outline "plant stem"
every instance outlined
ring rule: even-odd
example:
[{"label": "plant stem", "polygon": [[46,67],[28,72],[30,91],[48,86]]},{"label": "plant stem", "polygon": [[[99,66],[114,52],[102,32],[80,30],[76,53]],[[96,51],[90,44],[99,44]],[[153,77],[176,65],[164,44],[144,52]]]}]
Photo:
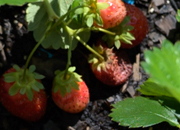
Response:
[{"label": "plant stem", "polygon": [[[71,64],[71,56],[72,52],[71,54],[72,48],[72,37],[73,36],[69,35],[69,41],[70,39],[69,43],[68,56],[68,57],[67,63],[64,75],[64,80],[68,79],[67,78],[67,75],[69,67]],[[66,30],[68,30],[67,27]]]},{"label": "plant stem", "polygon": [[[74,30],[69,27],[63,22],[63,25],[66,30],[68,33],[70,37],[71,43],[72,41],[72,37],[74,37],[81,43],[90,51],[98,57],[99,57],[99,58],[102,62],[104,59],[105,58],[101,55],[87,44],[85,44],[87,43],[83,41],[77,34],[81,32],[80,30],[80,32],[78,31],[79,29],[78,30]],[[82,30],[84,31],[86,30],[83,30],[83,27]],[[86,31],[88,29],[87,27]]]},{"label": "plant stem", "polygon": [[90,31],[88,30],[97,31],[103,32],[110,35],[116,35],[116,33],[110,31],[102,28],[90,27],[92,28],[81,28],[76,31],[76,34],[78,34],[84,31]]},{"label": "plant stem", "polygon": [[52,27],[51,30],[52,30],[62,23],[63,21],[64,23],[64,19],[71,13],[77,9],[82,7],[84,6],[78,6],[68,11],[66,14],[62,15]]},{"label": "plant stem", "polygon": [[47,35],[46,35],[50,28],[51,28],[51,24],[49,24],[49,25],[46,30],[46,31],[43,36],[35,46],[29,55],[26,61],[24,70],[23,75],[23,81],[25,81],[26,73],[27,68],[32,57],[34,53],[41,44],[44,39],[45,39]]},{"label": "plant stem", "polygon": [[110,35],[116,35],[116,33],[114,32],[112,32],[108,30],[101,28],[92,27],[91,30],[103,32]]},{"label": "plant stem", "polygon": [[54,19],[59,19],[59,17],[54,11],[48,0],[44,0],[44,4],[47,12],[49,16],[49,18],[52,22]]},{"label": "plant stem", "polygon": [[75,38],[81,43],[90,51],[98,57],[99,57],[99,58],[102,62],[104,59],[105,58],[101,55],[87,44],[85,44],[87,43],[83,41],[80,37],[76,35]]}]

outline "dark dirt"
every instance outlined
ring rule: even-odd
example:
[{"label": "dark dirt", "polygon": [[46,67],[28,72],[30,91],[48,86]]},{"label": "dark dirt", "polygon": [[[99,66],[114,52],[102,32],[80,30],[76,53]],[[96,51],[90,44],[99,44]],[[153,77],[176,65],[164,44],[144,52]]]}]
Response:
[{"label": "dark dirt", "polygon": [[[139,66],[139,62],[143,61],[143,54],[144,50],[162,46],[160,45],[161,41],[166,38],[174,42],[176,40],[180,38],[178,30],[179,26],[175,19],[175,15],[178,8],[180,8],[180,1],[170,0],[158,0],[158,2],[155,0],[136,0],[135,5],[141,9],[147,18],[149,23],[149,32],[147,36],[140,45],[134,48],[126,50],[134,67],[137,71],[133,71],[133,73],[126,84],[114,88],[104,85],[94,77],[87,62],[87,56],[89,52],[80,44],[73,52],[72,66],[73,65],[77,66],[77,72],[82,75],[83,78],[89,88],[91,98],[87,107],[83,112],[76,114],[69,114],[59,109],[52,101],[50,92],[52,83],[53,71],[57,69],[64,69],[66,64],[66,51],[62,50],[48,50],[53,56],[51,59],[47,53],[40,48],[38,49],[31,62],[37,66],[37,71],[47,76],[43,81],[44,86],[45,84],[46,91],[49,96],[48,99],[48,105],[46,115],[42,119],[37,122],[27,122],[11,115],[0,103],[0,130],[126,130],[130,128],[119,126],[118,123],[111,121],[109,115],[111,108],[111,104],[124,99],[124,98],[136,96],[140,94],[136,90],[139,86],[143,82],[148,78],[141,67]],[[32,32],[28,32],[25,17],[25,13],[26,5],[19,7],[9,6],[5,5],[0,8],[0,75],[14,64],[18,64],[19,66],[23,66],[25,62],[25,58],[30,52],[33,47],[36,43],[33,37]],[[162,123],[160,124],[146,128],[139,128],[137,129],[154,130],[178,130],[167,123]]]}]

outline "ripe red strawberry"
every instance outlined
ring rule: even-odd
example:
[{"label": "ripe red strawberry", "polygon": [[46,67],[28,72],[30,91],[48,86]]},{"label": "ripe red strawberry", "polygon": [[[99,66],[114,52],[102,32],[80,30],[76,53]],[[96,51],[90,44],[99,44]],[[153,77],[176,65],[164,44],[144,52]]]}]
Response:
[{"label": "ripe red strawberry", "polygon": [[[103,23],[103,28],[106,29],[111,28],[116,26],[122,22],[126,15],[126,8],[124,2],[120,0],[97,0],[97,4],[98,3],[104,2],[109,4],[110,6],[108,8],[100,10],[100,15],[102,19]],[[96,24],[93,25],[97,26]]]},{"label": "ripe red strawberry", "polygon": [[135,40],[132,41],[132,45],[123,43],[121,45],[122,48],[131,48],[141,43],[144,38],[145,38],[147,33],[148,33],[149,27],[147,19],[141,10],[135,6],[131,5],[126,3],[125,5],[126,5],[127,12],[127,16],[130,16],[130,20],[129,25],[133,26],[135,28],[130,32],[134,35],[135,39]]},{"label": "ripe red strawberry", "polygon": [[78,113],[84,110],[89,102],[89,91],[87,86],[85,83],[77,73],[73,72],[75,69],[71,67],[70,69],[69,67],[69,71],[67,75],[69,77],[65,80],[63,79],[64,71],[62,71],[56,72],[56,76],[53,83],[52,94],[52,98],[56,105],[63,110],[70,113]]},{"label": "ripe red strawberry", "polygon": [[[33,79],[29,74],[29,78],[32,81],[30,81],[24,84],[18,81],[23,81],[21,80],[16,80],[22,78],[20,77],[23,71],[20,68],[20,71],[18,72],[13,68],[11,68],[5,72],[5,75],[0,78],[0,100],[3,106],[11,113],[15,116],[16,116],[28,121],[36,121],[40,119],[45,113],[46,108],[47,98],[45,91],[41,89],[42,88],[41,84],[39,88],[40,88],[39,91],[38,90],[36,85],[40,83],[40,80]],[[33,92],[32,93],[33,95],[30,93],[25,93],[30,91],[24,89],[28,89]],[[30,87],[33,83],[35,85],[33,89],[30,88]],[[14,77],[16,81],[14,81],[12,79],[14,74],[15,75],[17,75]],[[13,82],[9,82],[11,79]],[[21,89],[21,85],[23,84],[23,86]],[[34,89],[37,89],[37,91],[34,90]],[[5,81],[6,79],[7,81],[7,82]],[[29,95],[30,94],[30,96],[26,96]],[[32,96],[32,100],[31,97],[31,95]]]},{"label": "ripe red strawberry", "polygon": [[97,45],[93,47],[104,57],[104,60],[102,61],[97,58],[94,54],[90,54],[89,58],[89,62],[92,70],[96,77],[98,79],[105,84],[111,86],[115,86],[120,85],[126,82],[131,74],[132,72],[132,66],[128,58],[127,54],[123,51],[119,50],[118,52],[113,51],[112,47],[111,49],[107,47],[106,46],[103,42],[102,40],[99,40]]}]

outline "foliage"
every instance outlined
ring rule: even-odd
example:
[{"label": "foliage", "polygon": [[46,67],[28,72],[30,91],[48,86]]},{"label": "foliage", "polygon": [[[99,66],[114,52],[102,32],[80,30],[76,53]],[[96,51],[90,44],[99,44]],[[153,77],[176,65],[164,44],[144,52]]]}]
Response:
[{"label": "foliage", "polygon": [[1,0],[0,3],[0,5],[8,4],[9,5],[13,5],[20,6],[26,3],[31,2],[36,2],[41,0]]},{"label": "foliage", "polygon": [[180,22],[180,10],[178,9],[176,16],[177,21]]},{"label": "foliage", "polygon": [[[124,126],[137,127],[145,127],[149,126],[165,121],[169,123],[170,125],[175,126],[180,128],[179,119],[179,115],[180,99],[178,95],[180,94],[180,84],[179,80],[180,72],[179,64],[180,60],[180,42],[176,42],[174,46],[169,40],[164,40],[162,44],[161,49],[155,47],[152,51],[148,50],[144,52],[145,61],[141,63],[142,66],[146,73],[151,77],[141,85],[139,90],[143,95],[150,96],[148,97],[138,97],[130,99],[126,99],[113,105],[115,109],[112,109],[112,113],[110,115],[114,121],[120,122],[120,124]],[[153,96],[155,98],[148,98]]]},{"label": "foliage", "polygon": [[[172,125],[175,126],[179,126],[179,124],[175,114],[167,108],[161,105],[157,100],[153,98],[151,98],[139,97],[141,96],[133,98],[128,98],[123,101],[117,103],[113,105],[114,109],[112,109],[113,112],[109,115],[111,116],[113,121],[120,122],[120,125],[125,126],[129,126],[130,128],[145,127],[153,125],[164,121],[168,122]],[[180,104],[178,104],[179,105],[180,107]]]}]

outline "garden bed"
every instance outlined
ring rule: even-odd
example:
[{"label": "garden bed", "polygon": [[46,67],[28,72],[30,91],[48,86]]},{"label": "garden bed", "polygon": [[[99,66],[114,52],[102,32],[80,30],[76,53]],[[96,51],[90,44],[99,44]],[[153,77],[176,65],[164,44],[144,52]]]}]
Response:
[{"label": "garden bed", "polygon": [[[90,94],[90,101],[87,107],[83,112],[76,114],[69,114],[59,109],[52,101],[50,92],[52,85],[52,79],[54,75],[54,70],[59,69],[64,69],[66,64],[66,51],[60,49],[58,50],[44,50],[41,46],[33,57],[31,63],[37,65],[37,71],[45,75],[47,77],[43,81],[48,97],[48,104],[45,116],[37,122],[28,122],[11,115],[0,103],[0,130],[67,130],[122,130],[130,129],[127,127],[123,127],[112,121],[109,115],[111,111],[111,104],[124,99],[124,98],[137,96],[140,94],[136,90],[148,77],[144,72],[139,63],[144,60],[143,52],[147,49],[151,49],[154,47],[161,47],[161,41],[167,38],[173,42],[180,38],[178,30],[179,26],[175,18],[176,12],[180,5],[180,1],[170,0],[135,0],[135,5],[141,9],[147,18],[149,23],[149,32],[146,37],[140,45],[131,49],[126,49],[127,52],[133,65],[133,73],[127,82],[120,86],[114,87],[106,86],[96,79],[87,62],[87,57],[89,53],[80,43],[72,53],[72,65],[77,67],[77,71],[82,77],[89,88]],[[33,38],[33,34],[27,30],[27,24],[25,20],[25,13],[26,5],[19,7],[5,5],[5,6],[0,7],[0,47],[1,51],[0,60],[0,73],[1,75],[14,64],[21,66],[25,65],[25,59],[36,43]],[[171,126],[167,123],[162,123],[151,127],[155,130],[172,130],[178,129]],[[96,38],[96,33],[91,37]],[[151,129],[149,128],[138,128],[141,129]]]}]

